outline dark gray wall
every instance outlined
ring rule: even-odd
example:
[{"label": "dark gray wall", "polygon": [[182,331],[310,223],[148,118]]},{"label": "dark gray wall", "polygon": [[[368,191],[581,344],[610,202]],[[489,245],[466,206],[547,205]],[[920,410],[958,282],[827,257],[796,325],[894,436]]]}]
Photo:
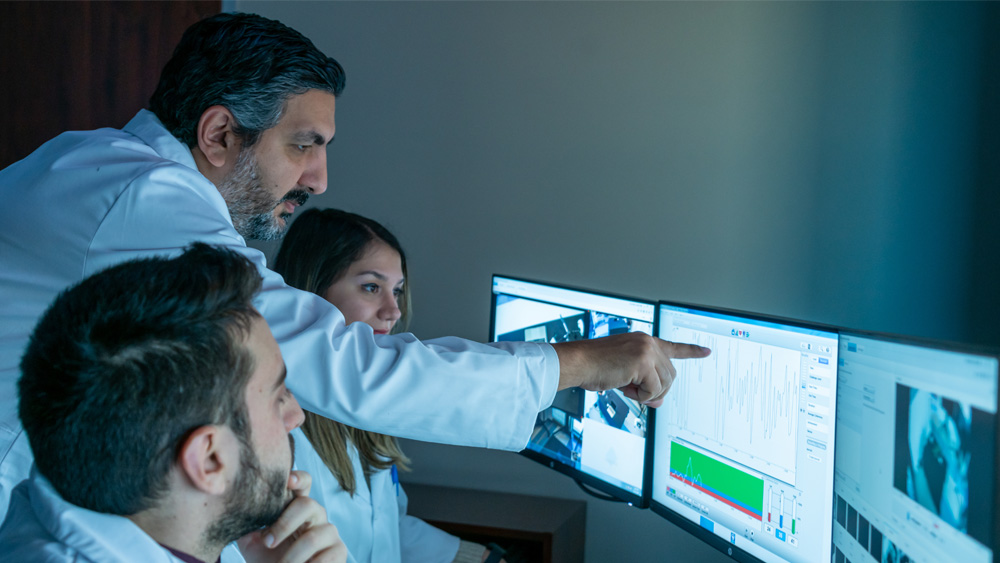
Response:
[{"label": "dark gray wall", "polygon": [[[236,2],[234,7],[280,19],[303,32],[346,67],[349,84],[338,106],[338,137],[330,152],[330,191],[312,203],[366,213],[390,226],[408,249],[416,310],[412,330],[422,338],[450,334],[486,340],[490,275],[496,272],[641,296],[704,303],[853,327],[960,340],[998,343],[997,251],[998,47],[985,31],[998,29],[997,7],[989,3],[739,2]],[[574,497],[581,495],[565,478],[513,454],[409,443],[416,464],[415,481]],[[653,514],[592,500],[588,513],[587,561],[661,560],[664,552],[679,550],[679,561],[722,559]]]}]

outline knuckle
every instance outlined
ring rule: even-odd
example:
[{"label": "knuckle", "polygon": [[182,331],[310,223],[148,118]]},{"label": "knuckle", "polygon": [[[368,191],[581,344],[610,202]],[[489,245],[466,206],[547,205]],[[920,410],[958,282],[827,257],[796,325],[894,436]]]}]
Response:
[{"label": "knuckle", "polygon": [[290,524],[285,520],[284,516],[282,516],[270,526],[270,533],[276,538],[284,538],[291,534],[292,530]]},{"label": "knuckle", "polygon": [[[295,560],[313,560],[312,556],[316,554],[322,546],[322,544],[317,537],[315,533],[315,529],[309,529],[300,534],[295,540],[292,548],[287,551],[280,560],[280,563],[288,563]],[[307,555],[310,557],[302,558]]]},{"label": "knuckle", "polygon": [[322,545],[320,535],[317,528],[311,528],[304,532],[297,540],[303,550],[308,553],[312,553],[318,550]]}]

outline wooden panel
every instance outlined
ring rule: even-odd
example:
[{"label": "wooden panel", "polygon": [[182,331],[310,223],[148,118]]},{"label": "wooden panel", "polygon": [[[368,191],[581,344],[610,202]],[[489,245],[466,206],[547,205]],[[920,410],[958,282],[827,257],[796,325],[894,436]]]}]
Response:
[{"label": "wooden panel", "polygon": [[186,1],[110,2],[89,0],[62,2],[0,2],[0,94],[0,169],[23,157],[45,141],[66,130],[90,129],[107,126],[121,127],[140,109],[144,108],[158,81],[160,71],[186,28],[196,21],[221,10],[221,0]]},{"label": "wooden panel", "polygon": [[423,519],[451,533],[472,541],[495,541],[502,545],[514,544],[521,552],[521,558],[531,563],[582,563],[584,556],[586,517],[586,503],[582,501],[416,484],[403,484],[409,500],[408,513]]}]

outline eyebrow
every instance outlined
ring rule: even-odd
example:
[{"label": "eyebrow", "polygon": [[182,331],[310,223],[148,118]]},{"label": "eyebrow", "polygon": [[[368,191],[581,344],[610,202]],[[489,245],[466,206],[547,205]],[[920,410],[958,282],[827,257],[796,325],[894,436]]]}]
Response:
[{"label": "eyebrow", "polygon": [[[381,281],[388,281],[388,278],[384,275],[376,271],[372,270],[360,272],[357,275],[358,277],[368,275],[372,276]],[[405,277],[399,281],[399,285],[405,282]]]},{"label": "eyebrow", "polygon": [[385,275],[373,270],[367,270],[369,271],[364,271],[357,274],[359,276],[364,276],[369,275],[374,277],[382,281],[386,281],[389,279]]},{"label": "eyebrow", "polygon": [[282,367],[282,371],[280,376],[275,383],[272,389],[272,393],[276,391],[284,384],[287,377],[287,366],[283,363]]},{"label": "eyebrow", "polygon": [[[313,130],[306,131],[302,131],[298,132],[293,135],[293,141],[301,143],[309,142],[321,146],[327,144],[327,140],[319,133]],[[330,143],[334,140],[331,138]]]}]

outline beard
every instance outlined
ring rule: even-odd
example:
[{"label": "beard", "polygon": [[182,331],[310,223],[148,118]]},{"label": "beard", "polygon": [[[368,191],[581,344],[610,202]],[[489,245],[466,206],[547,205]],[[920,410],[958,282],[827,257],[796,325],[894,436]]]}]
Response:
[{"label": "beard", "polygon": [[309,193],[300,187],[289,191],[284,197],[276,198],[263,186],[259,167],[253,149],[245,148],[240,151],[233,169],[222,181],[218,188],[228,207],[234,227],[244,239],[268,241],[281,239],[287,227],[290,213],[281,213],[279,218],[274,216],[274,210],[285,201],[291,201],[300,206],[304,205],[309,197]]},{"label": "beard", "polygon": [[[225,545],[240,538],[249,533],[270,525],[276,521],[293,498],[293,493],[288,488],[289,470],[279,469],[264,468],[259,458],[248,444],[244,443],[241,447],[241,468],[226,497],[224,514],[208,528],[205,538],[208,545]],[[294,439],[289,435],[292,463],[294,465]]]}]

